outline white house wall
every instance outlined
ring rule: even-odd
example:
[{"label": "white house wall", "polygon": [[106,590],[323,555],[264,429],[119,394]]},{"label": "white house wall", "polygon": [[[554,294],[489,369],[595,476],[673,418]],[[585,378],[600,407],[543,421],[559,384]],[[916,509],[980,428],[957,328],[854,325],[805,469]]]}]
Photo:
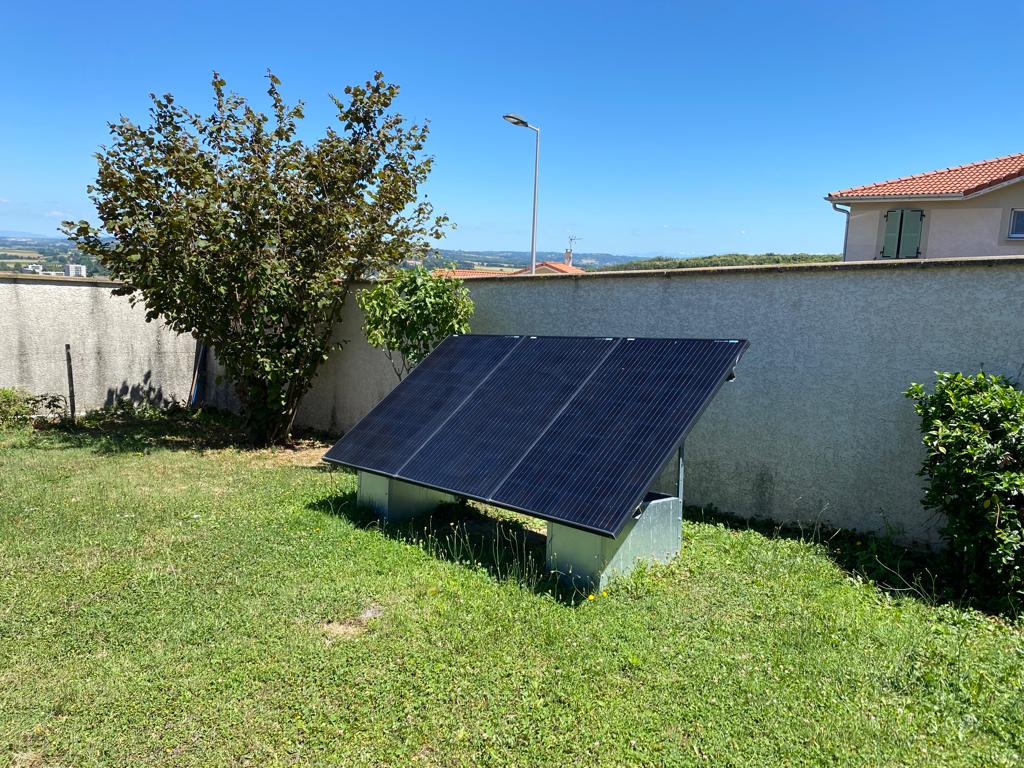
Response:
[{"label": "white house wall", "polygon": [[879,249],[878,242],[879,221],[883,211],[878,205],[864,204],[851,205],[847,234],[846,249],[844,257],[845,261],[858,261],[871,260],[877,257]]},{"label": "white house wall", "polygon": [[970,199],[946,201],[902,201],[883,203],[852,203],[845,256],[846,262],[879,259],[884,231],[884,215],[886,211],[898,208],[920,209],[925,212],[921,252],[921,258],[938,259],[985,256],[1024,255],[1024,240],[1007,239],[1010,209],[1024,209],[1024,181]]}]

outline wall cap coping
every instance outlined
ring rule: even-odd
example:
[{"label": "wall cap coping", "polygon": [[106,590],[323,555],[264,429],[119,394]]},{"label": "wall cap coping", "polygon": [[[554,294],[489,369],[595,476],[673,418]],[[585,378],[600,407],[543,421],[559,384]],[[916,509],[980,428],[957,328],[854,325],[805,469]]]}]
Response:
[{"label": "wall cap coping", "polygon": [[[547,274],[473,278],[469,285],[510,281],[557,280],[590,280],[612,278],[644,278],[659,277],[672,278],[732,274],[781,274],[793,272],[833,272],[838,271],[970,268],[1001,266],[1024,267],[1024,255],[1018,256],[991,256],[933,259],[920,259],[848,261],[703,267],[672,269],[597,271],[571,274]],[[50,276],[19,273],[0,273],[0,281],[35,282],[115,288],[125,284],[122,282],[103,277],[88,277]],[[355,284],[363,284],[368,281],[357,280]]]},{"label": "wall cap coping", "polygon": [[105,277],[75,277],[67,276],[39,275],[28,273],[0,272],[0,283],[9,281],[22,282],[65,283],[77,285],[89,285],[101,287],[117,287],[123,284],[119,281],[115,281]]},{"label": "wall cap coping", "polygon": [[581,274],[546,274],[474,278],[466,284],[471,286],[479,282],[491,283],[511,280],[518,281],[541,280],[587,280],[607,278],[684,277],[691,275],[753,274],[769,273],[854,271],[865,270],[902,270],[911,269],[1010,266],[1024,267],[1024,255],[1016,256],[990,256],[932,259],[881,259],[862,261],[850,261],[699,267],[668,269],[603,271],[585,272]]}]

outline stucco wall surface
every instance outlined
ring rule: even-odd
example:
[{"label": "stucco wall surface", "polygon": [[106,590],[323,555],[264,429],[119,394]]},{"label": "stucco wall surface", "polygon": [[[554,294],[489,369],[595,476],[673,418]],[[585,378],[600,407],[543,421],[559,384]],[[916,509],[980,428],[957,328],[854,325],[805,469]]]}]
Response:
[{"label": "stucco wall surface", "polygon": [[[468,280],[476,308],[472,329],[479,333],[678,337],[747,338],[752,345],[737,370],[737,379],[723,388],[687,441],[687,503],[711,503],[730,513],[812,523],[818,521],[866,530],[893,531],[904,540],[935,540],[936,520],[920,508],[921,480],[915,475],[924,457],[912,404],[902,394],[911,382],[932,382],[934,370],[988,371],[1018,376],[1024,365],[1024,259],[995,259],[934,262],[849,264],[809,268],[687,270],[683,272]],[[353,341],[330,361],[304,403],[299,422],[323,428],[346,430],[394,385],[395,377],[381,355],[364,344],[353,302],[341,334]]]},{"label": "stucco wall surface", "polygon": [[65,344],[70,344],[77,413],[100,407],[120,397],[157,402],[186,399],[190,390],[196,344],[191,336],[175,334],[160,322],[147,323],[142,306],[133,308],[125,298],[111,295],[112,285],[103,281],[68,278],[28,278],[0,276],[0,386],[17,386],[34,393],[69,394]]},{"label": "stucco wall surface", "polygon": [[[912,381],[932,382],[934,370],[990,371],[1019,378],[1024,368],[1024,257],[709,269],[663,272],[483,279],[467,282],[475,302],[474,333],[746,338],[752,345],[737,369],[737,379],[724,387],[687,440],[687,502],[715,505],[734,514],[893,532],[907,540],[935,540],[936,520],[920,508],[921,480],[916,475],[923,456],[913,405],[901,395]],[[64,342],[71,342],[79,409],[100,406],[121,391],[182,400],[188,394],[194,354],[194,340],[144,320],[143,312],[92,281],[0,280],[0,386],[17,385],[34,391],[66,392]],[[296,423],[336,432],[347,430],[398,382],[386,358],[364,341],[358,308],[350,295],[336,338],[348,341],[323,368],[301,406]],[[210,401],[230,406],[230,391],[215,384],[216,364],[209,367],[207,384]]]}]

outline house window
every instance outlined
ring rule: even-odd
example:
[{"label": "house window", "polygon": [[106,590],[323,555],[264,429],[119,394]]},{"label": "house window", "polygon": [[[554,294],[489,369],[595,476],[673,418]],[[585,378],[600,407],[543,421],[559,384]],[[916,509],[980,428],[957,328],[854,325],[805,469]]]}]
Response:
[{"label": "house window", "polygon": [[923,229],[924,211],[916,209],[895,209],[885,212],[885,226],[882,249],[880,253],[882,258],[915,258],[921,255],[920,248]]},{"label": "house window", "polygon": [[1010,213],[1009,231],[1007,235],[1008,239],[1024,239],[1024,209],[1013,209]]}]

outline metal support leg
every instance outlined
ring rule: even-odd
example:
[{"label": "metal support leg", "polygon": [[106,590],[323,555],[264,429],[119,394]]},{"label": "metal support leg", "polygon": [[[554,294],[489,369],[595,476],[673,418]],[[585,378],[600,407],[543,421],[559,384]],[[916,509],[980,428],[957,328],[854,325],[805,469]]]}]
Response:
[{"label": "metal support leg", "polygon": [[385,523],[400,522],[418,515],[431,512],[442,504],[456,503],[459,499],[452,495],[395,479],[360,470],[358,474],[357,504],[374,510]]},{"label": "metal support leg", "polygon": [[684,466],[684,444],[681,444],[678,451],[678,469],[676,495],[680,500],[681,503],[684,503],[684,479],[685,475]]}]

